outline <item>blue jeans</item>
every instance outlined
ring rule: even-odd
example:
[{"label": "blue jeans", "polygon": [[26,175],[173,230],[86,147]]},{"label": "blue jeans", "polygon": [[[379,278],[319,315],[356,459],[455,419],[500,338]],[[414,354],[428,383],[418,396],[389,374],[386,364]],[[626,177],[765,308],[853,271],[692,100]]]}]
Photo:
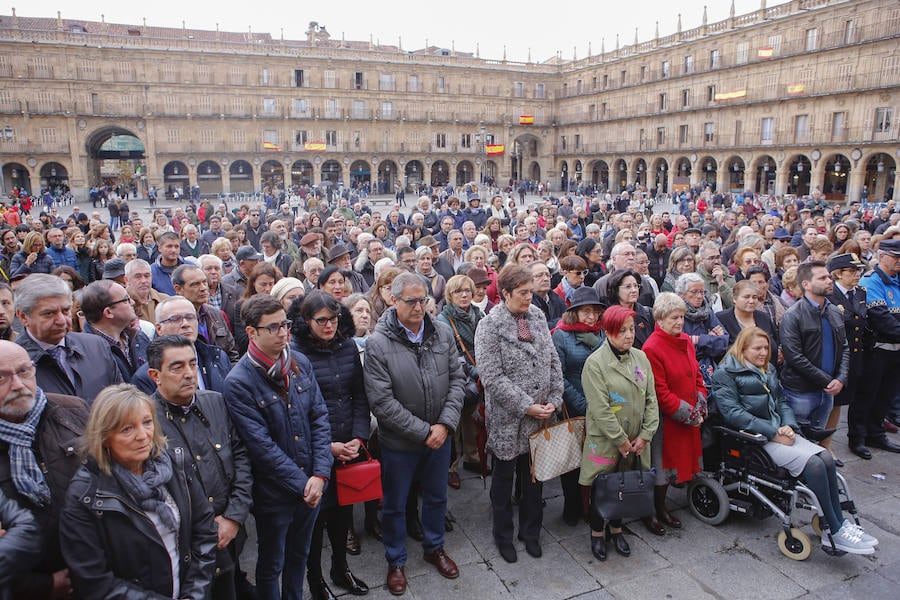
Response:
[{"label": "blue jeans", "polygon": [[411,452],[390,450],[382,447],[383,510],[382,517],[383,540],[386,560],[390,566],[403,566],[407,563],[406,538],[406,502],[413,479],[418,479],[423,496],[421,520],[424,532],[423,549],[428,554],[444,547],[444,525],[447,503],[447,477],[451,454],[451,445],[449,437],[440,448],[435,450],[423,446],[421,450]]},{"label": "blue jeans", "polygon": [[833,405],[833,397],[823,391],[809,392],[798,392],[783,388],[784,396],[793,410],[798,424],[810,426],[816,428],[824,428]]},{"label": "blue jeans", "polygon": [[[256,570],[256,583],[260,600],[303,600],[303,582],[311,539],[319,508],[311,509],[300,499],[295,507],[276,512],[259,512],[255,514],[258,538],[258,558]],[[281,581],[281,591],[279,594],[279,577]]]}]

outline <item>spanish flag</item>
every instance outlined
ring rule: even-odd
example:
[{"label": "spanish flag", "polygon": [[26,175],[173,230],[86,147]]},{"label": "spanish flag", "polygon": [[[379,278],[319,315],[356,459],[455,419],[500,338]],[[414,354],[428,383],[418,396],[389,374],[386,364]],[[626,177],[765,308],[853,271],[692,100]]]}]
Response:
[{"label": "spanish flag", "polygon": [[304,147],[305,151],[310,152],[326,152],[326,146],[325,142],[305,142]]},{"label": "spanish flag", "polygon": [[801,95],[805,93],[805,84],[801,83],[796,83],[794,84],[789,84],[787,87],[787,95],[794,96]]},{"label": "spanish flag", "polygon": [[723,101],[738,99],[746,97],[746,89],[741,90],[730,92],[719,92],[715,94],[714,99],[716,102]]},{"label": "spanish flag", "polygon": [[274,143],[265,141],[263,143],[263,150],[281,151],[281,147]]},{"label": "spanish flag", "polygon": [[519,124],[522,125],[530,125],[534,124],[534,116],[530,115],[521,115],[519,118]]},{"label": "spanish flag", "polygon": [[490,156],[493,155],[502,155],[505,150],[505,146],[502,144],[487,144],[486,147],[486,154]]},{"label": "spanish flag", "polygon": [[758,49],[757,57],[760,59],[771,59],[774,55],[774,47],[763,47]]}]

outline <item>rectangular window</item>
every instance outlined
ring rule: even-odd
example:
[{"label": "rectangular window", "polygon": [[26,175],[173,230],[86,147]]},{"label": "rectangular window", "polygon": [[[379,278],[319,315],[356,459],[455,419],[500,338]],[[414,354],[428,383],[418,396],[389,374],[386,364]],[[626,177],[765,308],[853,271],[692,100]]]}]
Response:
[{"label": "rectangular window", "polygon": [[44,144],[56,144],[58,140],[57,128],[41,128],[40,130],[41,142]]},{"label": "rectangular window", "polygon": [[442,149],[446,148],[446,133],[435,133],[435,147]]},{"label": "rectangular window", "polygon": [[295,132],[294,140],[296,145],[301,146],[305,145],[309,140],[309,136],[308,131],[304,130],[299,130]]},{"label": "rectangular window", "polygon": [[210,129],[202,129],[200,132],[200,143],[208,146],[214,144],[214,131]]},{"label": "rectangular window", "polygon": [[270,144],[278,145],[278,135],[277,130],[273,130],[263,130],[263,142]]},{"label": "rectangular window", "polygon": [[580,79],[576,81],[576,95],[581,95],[583,92],[583,81]]},{"label": "rectangular window", "polygon": [[364,77],[362,72],[355,72],[354,77],[354,88],[357,90],[364,90]]},{"label": "rectangular window", "polygon": [[338,139],[336,130],[325,130],[325,142],[327,146],[332,147],[337,146],[337,141]]},{"label": "rectangular window", "polygon": [[562,97],[568,97],[568,84],[563,82],[562,87]]},{"label": "rectangular window", "polygon": [[900,78],[900,54],[893,56],[887,56],[882,59],[881,70],[881,78],[882,84],[895,84],[897,79]]},{"label": "rectangular window", "polygon": [[211,74],[210,70],[209,65],[203,64],[198,64],[197,67],[197,81],[201,83],[209,83],[211,80]]},{"label": "rectangular window", "polygon": [[851,44],[856,42],[856,31],[855,22],[852,20],[846,20],[844,28],[844,44]]},{"label": "rectangular window", "polygon": [[853,81],[853,68],[852,64],[840,64],[838,71],[838,89],[845,90],[851,89]]},{"label": "rectangular window", "polygon": [[323,79],[323,88],[328,89],[335,89],[337,86],[337,73],[333,70],[325,70],[322,75]]},{"label": "rectangular window", "polygon": [[602,102],[600,106],[600,116],[601,118],[605,118],[607,114],[608,107],[606,102]]},{"label": "rectangular window", "polygon": [[180,129],[167,129],[167,140],[169,144],[180,144]]},{"label": "rectangular window", "polygon": [[34,77],[52,77],[52,70],[46,58],[44,57],[36,57],[31,59],[32,73]]},{"label": "rectangular window", "polygon": [[269,69],[263,67],[262,72],[261,81],[262,85],[269,85],[270,83],[270,73]]},{"label": "rectangular window", "polygon": [[408,78],[407,92],[416,92],[420,91],[419,88],[419,80],[417,75],[409,75]]},{"label": "rectangular window", "polygon": [[761,120],[760,135],[760,140],[762,144],[772,144],[774,140],[774,118],[770,117],[766,117]]},{"label": "rectangular window", "polygon": [[524,82],[513,82],[513,97],[524,97]]},{"label": "rectangular window", "polygon": [[535,98],[546,98],[545,84],[543,83],[537,83],[535,86]]},{"label": "rectangular window", "polygon": [[694,72],[694,57],[691,55],[686,55],[684,58],[684,74],[690,74]]},{"label": "rectangular window", "polygon": [[116,63],[115,70],[116,81],[129,82],[134,80],[134,72],[133,67],[130,62],[124,61],[120,61]]},{"label": "rectangular window", "polygon": [[178,100],[175,96],[171,95],[166,95],[164,99],[165,112],[170,115],[178,113]]},{"label": "rectangular window", "polygon": [[[136,107],[136,99],[134,95],[128,94],[120,96],[121,106],[124,113],[131,114],[135,113]],[[211,102],[211,98],[204,96],[201,99],[201,108],[204,102],[204,101]]]},{"label": "rectangular window", "polygon": [[472,134],[468,133],[462,133],[460,140],[460,146],[463,148],[470,149],[472,146]]},{"label": "rectangular window", "polygon": [[276,102],[275,98],[263,98],[263,114],[272,115],[276,113]]},{"label": "rectangular window", "polygon": [[437,80],[437,92],[440,93],[445,93],[446,91],[446,81],[444,77],[438,77]]},{"label": "rectangular window", "polygon": [[[93,80],[97,78],[97,69],[96,62],[92,60],[82,60],[79,67],[79,77],[82,79]],[[4,73],[4,75],[8,75]]]},{"label": "rectangular window", "polygon": [[581,135],[579,134],[575,134],[574,137],[574,148],[577,150],[581,148]]},{"label": "rectangular window", "polygon": [[608,74],[604,74],[602,77],[602,87],[603,89],[607,89],[609,84],[609,78]]},{"label": "rectangular window", "polygon": [[818,32],[817,28],[813,28],[806,30],[806,40],[805,51],[813,51],[817,49],[817,42]]},{"label": "rectangular window", "polygon": [[640,81],[643,82],[646,80],[647,71],[647,67],[643,65],[640,68]]},{"label": "rectangular window", "polygon": [[3,137],[1,138],[3,141],[14,142],[16,139],[16,129],[9,127],[4,128]]},{"label": "rectangular window", "polygon": [[772,35],[768,37],[768,45],[773,51],[773,56],[779,56],[780,54],[782,40],[782,36],[780,35]]},{"label": "rectangular window", "polygon": [[596,120],[596,105],[591,103],[588,107],[588,120],[592,122]]},{"label": "rectangular window", "polygon": [[390,119],[394,117],[392,102],[381,102],[381,108],[380,110],[382,119]]},{"label": "rectangular window", "polygon": [[809,114],[804,114],[795,116],[795,142],[801,143],[807,141],[809,136]]},{"label": "rectangular window", "polygon": [[626,85],[627,75],[627,71],[625,70],[621,70],[620,73],[620,86],[624,86]]},{"label": "rectangular window", "polygon": [[684,124],[679,126],[679,144],[684,145],[688,144],[689,138],[689,132],[688,125]]},{"label": "rectangular window", "polygon": [[241,67],[237,66],[232,66],[230,72],[229,76],[229,80],[230,84],[235,85],[243,85],[245,79],[243,71]]},{"label": "rectangular window", "polygon": [[382,91],[394,91],[395,84],[394,83],[394,76],[391,74],[385,74],[383,73],[379,75],[379,89]]},{"label": "rectangular window", "polygon": [[737,44],[736,48],[735,63],[739,65],[741,64],[745,64],[748,62],[749,52],[749,42],[742,42]]},{"label": "rectangular window", "polygon": [[710,51],[710,68],[715,69],[719,68],[720,64],[720,52],[717,48]]},{"label": "rectangular window", "polygon": [[163,82],[174,82],[176,79],[176,73],[174,64],[167,62],[162,62],[160,69],[160,77]]},{"label": "rectangular window", "polygon": [[[12,66],[7,56],[0,56],[0,76],[7,77],[11,77],[13,73]],[[92,63],[94,61],[83,61]]]},{"label": "rectangular window", "polygon": [[707,102],[712,104],[715,100],[716,86],[714,85],[711,85],[707,86]]},{"label": "rectangular window", "polygon": [[846,136],[847,112],[836,112],[832,114],[831,138],[833,142],[845,141]]},{"label": "rectangular window", "polygon": [[294,69],[294,86],[300,88],[304,87],[304,69]]},{"label": "rectangular window", "polygon": [[710,143],[714,141],[715,133],[715,127],[713,122],[704,122],[704,140],[706,143]]},{"label": "rectangular window", "polygon": [[682,108],[688,108],[690,105],[690,89],[683,89],[681,95],[682,104]]},{"label": "rectangular window", "polygon": [[34,94],[35,104],[43,111],[50,111],[53,106],[53,97],[49,91],[40,91]]},{"label": "rectangular window", "polygon": [[670,77],[670,71],[671,69],[670,62],[666,60],[667,61],[662,61],[661,66],[661,76],[664,80]]},{"label": "rectangular window", "polygon": [[767,98],[771,98],[777,96],[777,81],[778,77],[777,73],[770,73],[766,75],[764,86],[765,94]]},{"label": "rectangular window", "polygon": [[208,95],[200,95],[198,99],[198,111],[200,114],[209,115],[212,111],[212,96]]},{"label": "rectangular window", "polygon": [[742,135],[742,120],[735,120],[734,127],[734,145],[737,146],[741,145]]},{"label": "rectangular window", "polygon": [[236,130],[232,130],[232,139],[233,145],[237,146],[241,146],[246,144],[246,134],[243,130],[239,130],[235,129]]},{"label": "rectangular window", "polygon": [[365,101],[357,100],[352,101],[352,118],[357,119],[362,119],[367,118],[367,106]]},{"label": "rectangular window", "polygon": [[242,97],[231,97],[231,107],[232,113],[236,115],[240,115],[244,114],[244,101]]},{"label": "rectangular window", "polygon": [[353,131],[353,144],[355,148],[359,148],[361,144],[361,132],[357,130],[358,131]]},{"label": "rectangular window", "polygon": [[656,141],[658,147],[665,145],[666,135],[666,127],[657,127],[656,134]]},{"label": "rectangular window", "polygon": [[666,110],[667,100],[667,93],[660,93],[658,96],[658,110],[662,111]]},{"label": "rectangular window", "polygon": [[886,134],[890,133],[892,125],[893,108],[875,108],[874,133],[877,134]]},{"label": "rectangular window", "polygon": [[339,118],[340,116],[339,107],[337,99],[333,98],[330,98],[325,101],[325,114],[326,118]]},{"label": "rectangular window", "polygon": [[563,136],[560,136],[560,144],[561,150],[566,150],[567,148],[567,138],[565,135],[561,135]]},{"label": "rectangular window", "polygon": [[592,76],[592,90],[597,90],[598,83],[598,79],[595,75],[593,78]]},{"label": "rectangular window", "polygon": [[293,99],[292,104],[292,113],[296,116],[308,116],[309,110],[309,102],[304,99]]}]

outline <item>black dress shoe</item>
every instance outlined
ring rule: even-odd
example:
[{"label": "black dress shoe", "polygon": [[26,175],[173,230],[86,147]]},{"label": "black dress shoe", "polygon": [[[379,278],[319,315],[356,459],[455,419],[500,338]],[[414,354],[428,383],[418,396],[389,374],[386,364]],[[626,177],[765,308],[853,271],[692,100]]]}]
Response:
[{"label": "black dress shoe", "polygon": [[664,526],[658,520],[654,514],[653,516],[645,517],[641,519],[642,522],[648,530],[653,534],[659,536],[663,536],[666,534],[666,530]]},{"label": "black dress shoe", "polygon": [[591,535],[590,538],[592,555],[599,561],[605,561],[607,557],[606,539],[602,536],[597,536]]},{"label": "black dress shoe", "polygon": [[336,597],[327,585],[324,579],[320,579],[317,583],[310,583],[310,593],[312,600],[336,600]]},{"label": "black dress shoe", "polygon": [[876,448],[894,453],[900,453],[900,446],[886,439],[886,438],[882,438],[868,439],[866,442],[867,447]]},{"label": "black dress shoe", "polygon": [[844,468],[845,464],[842,460],[836,457],[832,457],[834,462],[835,466],[839,468]]},{"label": "black dress shoe", "polygon": [[861,442],[851,443],[850,448],[851,452],[863,459],[868,460],[872,459],[872,454],[870,450]]},{"label": "black dress shoe", "polygon": [[347,533],[345,547],[348,554],[355,556],[361,554],[361,548],[360,543],[352,527],[349,527]]},{"label": "black dress shoe", "polygon": [[520,541],[524,542],[526,551],[529,555],[535,558],[540,558],[542,555],[542,549],[539,541],[535,539],[527,540],[520,535],[517,537]]},{"label": "black dress shoe", "polygon": [[334,584],[349,591],[354,595],[364,595],[368,593],[369,589],[367,584],[353,575],[349,568],[337,571],[332,569],[330,573],[331,579]]},{"label": "black dress shoe", "polygon": [[418,515],[415,515],[411,517],[407,517],[407,532],[408,536],[419,542],[424,541],[424,533],[422,525]]},{"label": "black dress shoe", "polygon": [[658,520],[664,525],[677,529],[682,529],[682,524],[680,520],[669,512],[664,510],[659,512],[657,516]]},{"label": "black dress shoe", "polygon": [[[478,462],[463,462],[463,468],[468,471],[482,476],[482,465]],[[492,471],[490,467],[486,467],[485,475],[490,475]]]},{"label": "black dress shoe", "polygon": [[624,533],[620,532],[621,533],[610,533],[610,538],[617,553],[626,557],[630,556],[631,552],[630,547],[625,538]]},{"label": "black dress shoe", "polygon": [[502,543],[497,543],[498,550],[501,556],[505,561],[509,563],[513,563],[517,562],[517,552],[513,544],[508,542],[504,542]]},{"label": "black dress shoe", "polygon": [[836,430],[832,428],[826,429],[818,427],[814,427],[807,425],[800,425],[802,435],[810,441],[817,443],[833,435]]},{"label": "black dress shoe", "polygon": [[376,517],[371,519],[366,519],[364,522],[364,528],[367,533],[379,541],[383,541],[383,534],[380,521]]}]

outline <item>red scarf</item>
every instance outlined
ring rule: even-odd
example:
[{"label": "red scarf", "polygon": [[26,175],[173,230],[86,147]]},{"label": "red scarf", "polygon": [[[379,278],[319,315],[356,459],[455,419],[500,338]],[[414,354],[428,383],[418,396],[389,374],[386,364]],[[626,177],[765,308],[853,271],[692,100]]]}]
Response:
[{"label": "red scarf", "polygon": [[559,330],[576,333],[589,333],[598,334],[601,330],[601,325],[599,321],[592,326],[583,323],[567,324],[560,320],[560,321],[553,331]]}]

